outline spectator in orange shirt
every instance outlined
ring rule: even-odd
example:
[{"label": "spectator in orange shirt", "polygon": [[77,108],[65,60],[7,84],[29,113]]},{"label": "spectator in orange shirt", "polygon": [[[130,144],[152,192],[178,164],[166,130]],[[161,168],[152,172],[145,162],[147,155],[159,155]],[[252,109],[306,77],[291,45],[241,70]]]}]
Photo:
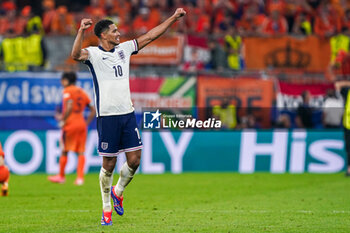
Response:
[{"label": "spectator in orange shirt", "polygon": [[[93,21],[93,22],[97,22],[102,19],[106,17],[105,11],[100,7],[94,9],[90,9],[89,13],[88,13]],[[95,37],[93,30],[93,27],[89,27],[85,32],[86,32],[85,36],[90,37],[90,36],[94,36]],[[75,25],[78,26],[74,29],[77,30],[78,30],[80,26],[81,25]],[[85,17],[86,12],[82,14],[82,17]],[[90,46],[93,44],[89,44],[86,46]],[[94,40],[97,44],[97,40],[95,39]],[[86,37],[85,38],[86,40]]]},{"label": "spectator in orange shirt", "polygon": [[120,0],[118,1],[112,1],[110,12],[113,13],[117,12],[119,15],[125,14],[129,14],[128,13],[131,9],[131,3],[129,1],[125,0]]},{"label": "spectator in orange shirt", "polygon": [[8,190],[9,176],[9,172],[7,167],[4,162],[4,158],[5,154],[4,154],[0,141],[0,172],[1,172],[5,173],[0,175],[4,176],[8,176],[6,180],[2,183],[0,183],[2,185],[1,190],[1,196],[8,196]]},{"label": "spectator in orange shirt", "polygon": [[336,26],[336,32],[339,33],[342,31],[342,26],[341,22],[342,20],[343,14],[339,13],[338,9],[333,5],[329,2],[326,2],[325,7],[329,13],[330,17],[331,23]]},{"label": "spectator in orange shirt", "polygon": [[[104,8],[104,2],[102,2],[99,0],[91,0],[90,5],[86,7],[85,7],[84,11],[90,15],[94,13],[94,11],[99,10],[97,11],[102,11],[105,16],[106,12]],[[106,6],[106,7],[110,7],[108,6],[110,5]]]},{"label": "spectator in orange shirt", "polygon": [[[84,153],[87,134],[87,127],[93,119],[95,114],[95,108],[90,104],[90,100],[88,96],[82,88],[75,86],[76,79],[76,74],[72,72],[67,72],[62,75],[61,83],[64,88],[63,93],[62,114],[57,114],[55,119],[59,120],[59,124],[62,129],[62,136],[63,150],[59,161],[60,171],[58,175],[47,177],[51,182],[58,183],[65,183],[65,168],[67,161],[67,156],[69,151],[75,152],[78,156],[77,178],[75,181],[75,185],[82,185],[84,182],[84,174],[85,158]],[[85,122],[84,115],[84,109],[88,106],[90,110],[89,116]]]},{"label": "spectator in orange shirt", "polygon": [[[132,27],[131,29],[132,22],[130,14],[125,14],[124,18],[120,18],[118,24],[117,23],[118,30],[121,34],[122,35],[127,36],[131,36],[132,34]],[[116,22],[113,20],[112,20],[112,21]]]},{"label": "spectator in orange shirt", "polygon": [[344,15],[346,7],[346,3],[342,0],[329,0],[329,4],[333,5],[332,6],[332,7],[339,17],[340,15],[341,19]]},{"label": "spectator in orange shirt", "polygon": [[128,22],[128,21],[130,17],[129,13],[131,9],[131,5],[129,1],[124,0],[120,0],[118,1],[113,1],[112,4],[113,4],[112,7],[109,12],[110,14],[111,15],[116,16],[120,19],[113,19],[113,22],[117,22],[118,26],[119,29],[124,23],[124,22]]},{"label": "spectator in orange shirt", "polygon": [[75,32],[74,21],[73,15],[69,13],[66,6],[61,6],[57,8],[55,16],[54,16],[52,21],[51,28],[53,34],[66,35],[70,35],[74,33]]},{"label": "spectator in orange shirt", "polygon": [[0,9],[5,11],[5,12],[13,10],[16,10],[16,5],[14,1],[15,0],[4,0],[6,1],[2,1],[2,3],[0,5]]},{"label": "spectator in orange shirt", "polygon": [[238,1],[237,0],[238,4],[236,4],[238,9],[237,13],[238,17],[238,19],[242,19],[242,17],[246,12],[247,10],[253,6],[255,6],[257,9],[257,14],[265,14],[266,10],[266,7],[264,1],[266,0],[240,0],[242,1]]},{"label": "spectator in orange shirt", "polygon": [[150,20],[151,20],[153,24],[158,25],[161,21],[161,13],[157,1],[152,0],[148,0],[147,2],[146,0],[146,6],[149,10],[150,8]]},{"label": "spectator in orange shirt", "polygon": [[323,6],[321,6],[315,19],[314,28],[314,30],[315,34],[321,37],[329,37],[337,33],[338,29],[338,23],[336,18],[330,14],[330,12],[327,7]]},{"label": "spectator in orange shirt", "polygon": [[188,6],[185,11],[193,12],[186,18],[186,22],[187,32],[189,34],[196,35],[200,36],[200,35],[204,36],[208,35],[210,27],[210,19],[208,15],[200,11],[201,10],[192,6]]},{"label": "spectator in orange shirt", "polygon": [[270,14],[274,11],[278,11],[282,14],[286,13],[285,12],[286,4],[285,0],[267,0],[266,3],[266,11],[269,15]]},{"label": "spectator in orange shirt", "polygon": [[11,11],[7,11],[5,16],[0,18],[0,34],[3,35],[7,33],[8,31],[12,31],[16,36],[19,36],[23,34],[25,30],[26,22],[16,16],[16,10],[9,10]]},{"label": "spectator in orange shirt", "polygon": [[51,28],[52,22],[56,14],[55,5],[55,4],[54,0],[44,0],[42,3],[43,11],[44,9],[43,16],[43,26],[45,33],[49,33],[51,32]]},{"label": "spectator in orange shirt", "polygon": [[288,31],[288,25],[286,20],[284,16],[279,13],[281,12],[274,10],[276,11],[272,11],[270,17],[266,18],[262,26],[262,30],[263,34],[275,36],[273,35],[285,35]]},{"label": "spectator in orange shirt", "polygon": [[16,19],[16,6],[14,2],[12,1],[3,1],[0,5],[0,35],[4,35],[5,34],[9,31],[14,31],[17,17]]},{"label": "spectator in orange shirt", "polygon": [[213,22],[213,26],[214,30],[220,27],[220,25],[224,20],[226,16],[234,17],[236,13],[237,9],[236,5],[232,4],[234,3],[228,0],[216,0],[213,4],[212,18],[214,19]]},{"label": "spectator in orange shirt", "polygon": [[246,9],[242,18],[238,23],[238,29],[239,33],[243,36],[257,36],[260,34],[262,25],[265,20],[266,16],[264,14],[260,14],[259,11],[257,4],[253,4],[247,8]]},{"label": "spectator in orange shirt", "polygon": [[135,19],[133,23],[133,29],[134,29],[136,34],[143,34],[155,27],[157,25],[156,23],[155,25],[150,16],[150,11],[149,9],[144,7],[145,8],[140,8],[139,13],[140,13]]},{"label": "spectator in orange shirt", "polygon": [[6,13],[5,11],[1,11],[0,14],[0,35],[4,35],[8,30],[8,26],[7,21],[8,23],[8,17],[7,19]]}]

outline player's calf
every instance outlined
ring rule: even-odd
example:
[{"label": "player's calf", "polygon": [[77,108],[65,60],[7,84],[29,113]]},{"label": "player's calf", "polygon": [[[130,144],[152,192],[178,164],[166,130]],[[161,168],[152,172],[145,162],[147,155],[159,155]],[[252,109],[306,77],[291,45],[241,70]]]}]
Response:
[{"label": "player's calf", "polygon": [[114,204],[114,208],[116,212],[120,215],[123,215],[124,211],[123,206],[123,192],[126,187],[130,182],[132,180],[136,170],[133,169],[128,166],[128,162],[125,162],[122,167],[120,171],[120,176],[119,178],[116,186],[112,186],[111,195]]}]

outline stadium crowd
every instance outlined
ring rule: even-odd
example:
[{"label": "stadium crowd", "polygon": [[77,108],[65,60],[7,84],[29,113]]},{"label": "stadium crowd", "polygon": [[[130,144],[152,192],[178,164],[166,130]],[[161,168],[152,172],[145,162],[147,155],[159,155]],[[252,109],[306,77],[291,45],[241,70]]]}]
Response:
[{"label": "stadium crowd", "polygon": [[[59,35],[70,36],[75,34],[82,18],[91,18],[95,22],[103,18],[110,18],[116,23],[123,37],[129,38],[137,36],[146,32],[160,23],[176,8],[182,7],[189,13],[186,19],[172,26],[169,36],[178,33],[209,38],[208,43],[212,59],[206,64],[202,64],[196,57],[196,51],[191,52],[194,59],[183,64],[183,71],[194,71],[207,69],[218,70],[226,69],[235,70],[244,70],[244,62],[242,58],[243,37],[272,37],[288,35],[295,35],[304,36],[315,35],[321,38],[327,38],[343,36],[341,39],[349,43],[350,14],[350,1],[346,0],[211,0],[135,0],[131,1],[95,0],[86,1],[80,0],[70,2],[66,0],[37,0],[33,1],[21,0],[1,0],[0,5],[0,34],[3,39],[10,38],[17,48],[16,54],[23,54],[19,57],[4,57],[6,50],[4,40],[1,46],[2,56],[5,63],[11,60],[24,63],[23,68],[5,67],[7,71],[24,70],[45,66],[46,54],[44,43],[45,36],[55,36]],[[94,45],[98,43],[90,28],[86,34],[86,45]],[[30,56],[24,53],[22,47],[30,43],[34,45]],[[338,57],[339,48],[337,47],[332,58],[333,65],[337,57],[341,60],[344,55],[343,51]],[[21,61],[31,57],[37,53],[33,61]],[[27,40],[32,34],[36,34],[35,39]]]},{"label": "stadium crowd", "polygon": [[178,7],[183,7],[187,12],[191,12],[184,22],[180,22],[172,28],[174,31],[204,36],[225,34],[233,26],[238,29],[238,33],[242,36],[274,36],[288,34],[298,34],[309,35],[313,34],[323,37],[328,37],[340,32],[343,27],[350,28],[350,1],[346,0],[216,0],[165,0],[161,1],[151,0],[136,0],[130,1],[122,0],[116,1],[106,0],[75,1],[71,2],[64,0],[44,0],[40,1],[12,0],[2,0],[0,7],[0,34],[3,35],[10,30],[14,31],[16,35],[20,35],[37,23],[41,33],[56,35],[73,35],[78,28],[80,20],[84,17],[101,18],[108,17],[113,19],[117,24],[121,33],[125,35],[133,35],[146,32],[163,21],[168,14]]},{"label": "stadium crowd", "polygon": [[[244,70],[244,61],[241,56],[244,37],[278,37],[287,35],[298,36],[315,36],[328,39],[331,46],[331,53],[330,68],[336,69],[345,64],[350,63],[343,60],[350,60],[347,54],[350,47],[350,0],[164,0],[160,1],[152,0],[114,0],[76,0],[72,2],[65,0],[1,0],[0,5],[0,53],[2,60],[3,70],[10,71],[44,70],[47,60],[47,50],[45,44],[46,36],[52,37],[61,36],[72,36],[76,34],[82,18],[91,18],[95,23],[103,18],[110,18],[116,23],[121,34],[127,38],[135,37],[148,31],[160,23],[178,7],[182,7],[189,13],[185,19],[174,24],[170,30],[170,35],[179,34],[208,38],[207,43],[210,55],[210,60],[206,64],[200,58],[199,52],[196,48],[192,48],[188,60],[184,61],[180,67],[184,72],[196,72],[202,70]],[[323,112],[313,109],[309,110],[305,101],[302,108],[291,114],[281,114],[271,123],[277,127],[329,127]],[[227,124],[229,128],[259,128],[259,119],[249,114]],[[94,45],[98,43],[91,26],[87,31],[83,46]],[[303,117],[310,118],[311,114],[317,123],[303,122]],[[337,115],[335,122],[338,128],[341,120]]]}]

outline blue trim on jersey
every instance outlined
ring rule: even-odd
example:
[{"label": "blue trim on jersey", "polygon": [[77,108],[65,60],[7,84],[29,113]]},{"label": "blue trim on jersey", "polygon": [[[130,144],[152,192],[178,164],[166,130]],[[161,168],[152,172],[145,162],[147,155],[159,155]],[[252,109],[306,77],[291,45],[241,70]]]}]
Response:
[{"label": "blue trim on jersey", "polygon": [[94,88],[95,90],[97,110],[97,116],[100,116],[99,109],[100,111],[99,105],[100,105],[99,101],[100,103],[99,96],[99,87],[96,74],[93,67],[92,63],[88,60],[86,60],[85,63],[89,67],[93,77]]},{"label": "blue trim on jersey", "polygon": [[135,46],[136,50],[135,51],[131,53],[131,55],[135,55],[138,54],[139,48],[138,50],[139,47],[137,39],[134,39],[133,42]]},{"label": "blue trim on jersey", "polygon": [[99,45],[98,48],[103,51],[105,52],[109,52],[113,53],[115,50],[115,48],[111,49],[110,51],[106,51],[103,47]]}]

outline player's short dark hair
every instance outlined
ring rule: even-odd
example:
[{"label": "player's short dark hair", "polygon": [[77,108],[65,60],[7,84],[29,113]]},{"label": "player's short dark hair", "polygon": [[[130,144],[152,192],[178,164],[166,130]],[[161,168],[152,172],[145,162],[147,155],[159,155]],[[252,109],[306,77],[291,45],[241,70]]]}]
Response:
[{"label": "player's short dark hair", "polygon": [[104,20],[101,20],[95,24],[94,31],[95,35],[99,38],[101,37],[101,33],[102,33],[107,30],[109,29],[109,25],[114,24],[111,20],[107,19],[102,19]]},{"label": "player's short dark hair", "polygon": [[60,79],[64,79],[68,80],[69,84],[75,84],[77,79],[77,77],[75,73],[76,72],[65,72],[62,74],[62,78]]}]

